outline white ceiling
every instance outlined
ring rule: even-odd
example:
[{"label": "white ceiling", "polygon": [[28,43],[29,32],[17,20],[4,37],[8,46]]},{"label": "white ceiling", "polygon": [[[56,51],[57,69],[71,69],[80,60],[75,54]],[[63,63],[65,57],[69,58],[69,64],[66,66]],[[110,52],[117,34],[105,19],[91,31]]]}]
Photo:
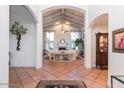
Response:
[{"label": "white ceiling", "polygon": [[59,9],[55,9],[51,11],[49,11],[43,14],[43,28],[46,29],[49,27],[55,26],[63,23],[64,24],[79,28],[79,30],[80,28],[81,30],[84,25],[84,14],[81,13],[77,11],[70,9],[63,8]]}]

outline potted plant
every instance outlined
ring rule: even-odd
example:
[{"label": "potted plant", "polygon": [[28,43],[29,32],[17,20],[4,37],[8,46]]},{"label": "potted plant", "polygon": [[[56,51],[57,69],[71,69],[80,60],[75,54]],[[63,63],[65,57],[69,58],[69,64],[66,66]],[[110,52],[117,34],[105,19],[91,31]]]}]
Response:
[{"label": "potted plant", "polygon": [[80,48],[81,50],[81,46],[83,49],[83,41],[80,37],[80,40],[78,37],[75,41],[75,45],[77,48],[78,50]]},{"label": "potted plant", "polygon": [[17,43],[17,47],[16,50],[19,51],[20,49],[20,45],[21,35],[26,33],[27,32],[27,28],[24,28],[22,24],[21,26],[18,21],[17,23],[15,20],[15,22],[12,26],[10,30],[12,33],[13,34],[17,35],[16,36],[17,41],[18,39]]}]

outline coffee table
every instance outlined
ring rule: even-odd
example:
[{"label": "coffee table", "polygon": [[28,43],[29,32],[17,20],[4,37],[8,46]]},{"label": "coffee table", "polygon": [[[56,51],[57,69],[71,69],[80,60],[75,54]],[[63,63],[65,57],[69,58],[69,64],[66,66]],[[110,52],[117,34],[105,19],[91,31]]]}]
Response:
[{"label": "coffee table", "polygon": [[42,80],[40,82],[39,80],[38,86],[37,84],[36,88],[87,88],[87,87],[83,81],[71,80]]}]

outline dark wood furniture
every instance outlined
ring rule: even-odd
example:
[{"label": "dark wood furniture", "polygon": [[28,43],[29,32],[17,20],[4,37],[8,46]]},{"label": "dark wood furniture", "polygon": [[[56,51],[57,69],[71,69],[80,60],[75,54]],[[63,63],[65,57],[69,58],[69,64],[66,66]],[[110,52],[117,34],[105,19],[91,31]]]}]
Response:
[{"label": "dark wood furniture", "polygon": [[38,86],[37,84],[36,88],[87,88],[84,82],[83,81],[71,80],[42,80],[40,82],[39,80]]},{"label": "dark wood furniture", "polygon": [[107,67],[108,65],[108,34],[106,33],[97,33],[96,36],[96,67],[100,67],[102,70],[103,67]]}]

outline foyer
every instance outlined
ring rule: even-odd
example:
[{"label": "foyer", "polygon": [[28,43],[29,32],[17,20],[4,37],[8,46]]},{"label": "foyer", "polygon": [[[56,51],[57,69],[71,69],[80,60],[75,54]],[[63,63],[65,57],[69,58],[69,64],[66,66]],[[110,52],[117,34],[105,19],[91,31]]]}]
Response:
[{"label": "foyer", "polygon": [[[106,25],[107,20],[102,22],[97,20],[93,22],[95,24],[91,24],[91,29],[93,29],[94,31],[90,31],[86,33],[85,28],[86,30],[86,12],[85,10],[73,7],[66,6],[62,6],[53,8],[49,8],[43,11],[43,15],[41,16],[40,17],[43,23],[39,24],[38,27],[42,26],[43,30],[42,32],[37,31],[37,22],[33,17],[28,10],[29,9],[25,6],[10,6],[10,27],[14,22],[15,20],[20,22],[23,23],[28,30],[26,34],[22,36],[21,46],[21,50],[19,51],[13,48],[16,46],[16,41],[14,41],[14,37],[12,33],[10,33],[10,57],[9,82],[9,87],[31,87],[33,88],[37,86],[41,79],[42,80],[72,80],[83,81],[86,85],[89,88],[93,88],[97,87],[106,88],[107,86],[108,71],[107,69],[103,69],[97,68],[94,65],[96,60],[92,57],[93,60],[90,64],[90,58],[91,52],[88,48],[88,51],[87,48],[91,46],[88,46],[87,47],[88,40],[92,38],[92,42],[96,42],[94,41],[96,37],[86,37],[87,34],[94,33],[95,31],[94,28],[96,29],[100,26],[102,30],[102,26],[107,27],[107,23]],[[41,53],[43,54],[39,56],[40,60],[36,60],[38,62],[36,65],[35,61],[35,54],[38,54]],[[40,46],[41,51],[36,47],[40,44],[39,41],[42,42],[41,46],[42,44],[43,50]],[[91,55],[95,55],[95,51],[93,51]],[[95,50],[95,46],[94,43],[91,45],[93,46]],[[103,23],[97,27],[96,25],[101,23]],[[18,15],[20,15],[20,13],[23,14],[23,17]],[[34,42],[38,42],[37,46]],[[29,42],[31,38],[32,42]],[[103,20],[105,19],[103,15]],[[103,29],[106,31],[107,31],[107,29]],[[22,19],[25,18],[25,20]],[[36,69],[34,67],[35,65]],[[41,34],[43,35],[38,35]],[[42,51],[44,52],[39,52]]]},{"label": "foyer", "polygon": [[[1,15],[0,20],[1,29],[0,34],[0,48],[0,63],[0,83],[1,83],[0,87],[30,87],[35,88],[40,80],[71,80],[84,81],[84,82],[88,88],[95,88],[97,87],[108,88],[112,86],[119,88],[124,87],[123,83],[117,80],[112,81],[111,77],[122,76],[124,75],[124,66],[123,61],[124,63],[123,44],[123,31],[124,23],[123,19],[124,13],[121,11],[124,11],[124,6],[109,6],[103,5],[99,6],[95,5],[88,5],[84,6],[84,5],[79,6],[75,5],[69,6],[61,6],[48,5],[44,6],[36,5],[12,5],[8,6],[0,6]],[[21,30],[15,29],[15,25],[21,28]],[[121,41],[121,43],[118,42]]]},{"label": "foyer", "polygon": [[9,87],[14,88],[24,88],[22,87],[28,88],[32,88],[36,87],[40,80],[76,80],[81,81],[81,80],[85,82],[86,86],[89,88],[105,88],[107,87],[107,83],[108,71],[106,69],[102,70],[94,68],[92,69],[86,69],[84,66],[84,61],[82,64],[83,59],[83,57],[81,60],[77,60],[73,62],[69,63],[53,63],[51,62],[47,59],[43,61],[43,66],[42,68],[37,70],[38,69],[33,68],[21,67],[10,67],[9,76],[10,77],[9,80],[10,84]]}]

